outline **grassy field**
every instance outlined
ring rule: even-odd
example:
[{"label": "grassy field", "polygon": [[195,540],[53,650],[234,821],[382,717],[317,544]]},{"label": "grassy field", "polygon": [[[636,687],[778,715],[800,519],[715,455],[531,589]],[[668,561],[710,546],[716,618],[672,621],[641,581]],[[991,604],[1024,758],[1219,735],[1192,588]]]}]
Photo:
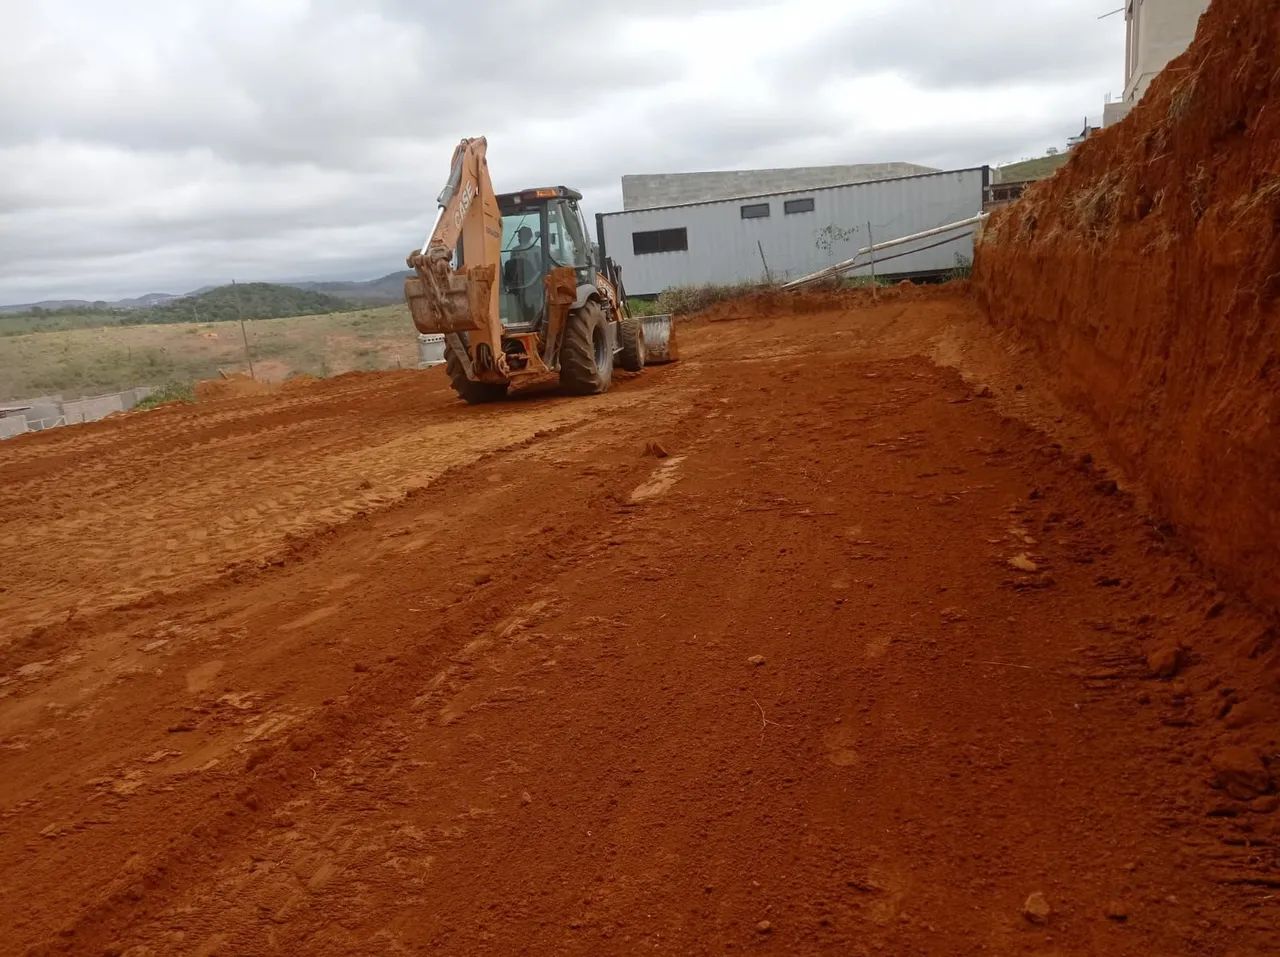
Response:
[{"label": "grassy field", "polygon": [[996,182],[1008,183],[1042,179],[1051,175],[1068,162],[1072,154],[1065,152],[1015,163],[1000,167],[996,170]]},{"label": "grassy field", "polygon": [[216,287],[193,295],[147,307],[118,308],[104,302],[101,307],[34,308],[25,311],[0,313],[0,336],[124,325],[150,325],[168,323],[235,321],[242,315],[249,320],[290,317],[355,311],[361,309],[359,305],[315,291],[268,283],[246,283]]},{"label": "grassy field", "polygon": [[[101,327],[0,337],[0,401],[60,393],[67,398],[110,392],[135,386],[183,383],[218,376],[219,371],[247,371],[239,323],[221,322]],[[257,377],[277,381],[297,373],[326,376],[348,371],[411,367],[417,363],[416,335],[404,304],[352,312],[251,321],[246,324]]]}]

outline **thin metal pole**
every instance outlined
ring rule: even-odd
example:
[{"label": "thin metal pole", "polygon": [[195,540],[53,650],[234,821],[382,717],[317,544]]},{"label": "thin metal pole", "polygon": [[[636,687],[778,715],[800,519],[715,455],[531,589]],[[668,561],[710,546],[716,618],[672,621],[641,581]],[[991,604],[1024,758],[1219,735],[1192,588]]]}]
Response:
[{"label": "thin metal pole", "polygon": [[875,258],[875,244],[872,232],[872,225],[868,220],[867,227],[868,252],[870,257],[870,276],[873,289],[876,285]]},{"label": "thin metal pole", "polygon": [[234,278],[232,284],[244,346],[246,357],[248,363],[251,379],[256,381],[256,375],[254,369],[247,333],[238,286]]},{"label": "thin metal pole", "polygon": [[761,241],[757,239],[757,244],[765,271],[765,275],[767,284],[772,285],[772,280],[771,275],[763,249]]}]

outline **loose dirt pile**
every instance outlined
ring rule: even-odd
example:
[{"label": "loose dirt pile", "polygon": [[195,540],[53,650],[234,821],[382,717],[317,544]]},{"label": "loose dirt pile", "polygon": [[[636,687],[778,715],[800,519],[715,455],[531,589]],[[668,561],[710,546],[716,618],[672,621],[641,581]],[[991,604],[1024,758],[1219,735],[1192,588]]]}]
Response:
[{"label": "loose dirt pile", "polygon": [[[716,304],[687,318],[693,321],[720,321],[762,317],[772,314],[793,315],[807,315],[868,306],[883,302],[910,301],[929,295],[928,291],[906,281],[897,286],[882,288],[856,288],[836,289],[813,287],[789,291],[778,289],[767,289]],[[955,292],[967,288],[965,283],[953,283],[950,288]]]},{"label": "loose dirt pile", "polygon": [[212,401],[220,399],[233,398],[268,394],[278,388],[278,385],[253,379],[248,374],[237,373],[226,377],[199,381],[195,384],[194,391],[197,401]]},{"label": "loose dirt pile", "polygon": [[1143,101],[1124,122],[1089,139],[1061,172],[991,219],[978,252],[974,281],[991,319],[1034,346],[1062,395],[1089,414],[1105,433],[1114,456],[1149,485],[1160,510],[1224,576],[1274,608],[1280,603],[1280,7],[1273,0],[1217,0],[1203,18],[1193,46],[1158,78]]}]

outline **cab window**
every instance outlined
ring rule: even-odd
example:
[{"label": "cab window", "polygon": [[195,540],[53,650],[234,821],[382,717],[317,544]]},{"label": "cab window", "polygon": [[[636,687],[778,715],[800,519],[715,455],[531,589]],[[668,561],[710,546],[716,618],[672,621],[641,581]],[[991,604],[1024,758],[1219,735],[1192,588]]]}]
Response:
[{"label": "cab window", "polygon": [[556,266],[570,266],[578,270],[588,267],[589,245],[582,229],[581,221],[574,206],[566,201],[557,201],[548,206],[548,247],[551,258]]}]

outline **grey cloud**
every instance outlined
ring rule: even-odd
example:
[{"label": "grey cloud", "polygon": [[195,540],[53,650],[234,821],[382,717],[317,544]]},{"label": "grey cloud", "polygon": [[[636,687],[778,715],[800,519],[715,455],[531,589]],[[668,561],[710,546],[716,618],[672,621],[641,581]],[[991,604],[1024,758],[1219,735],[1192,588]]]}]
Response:
[{"label": "grey cloud", "polygon": [[651,75],[675,68],[661,57],[622,56],[604,41],[616,28],[607,7],[573,10],[568,3],[476,3],[462,18],[414,3],[369,4],[354,14],[350,6],[323,2],[289,20],[279,18],[249,30],[241,17],[220,16],[212,4],[176,24],[100,42],[96,66],[67,70],[62,65],[83,58],[83,37],[59,35],[45,45],[19,46],[0,68],[1,145],[47,135],[146,149],[179,150],[198,145],[239,161],[295,162],[309,160],[357,169],[372,142],[434,134],[447,129],[492,129],[520,117],[536,117],[548,108],[574,111],[586,120],[614,95],[649,84]]},{"label": "grey cloud", "polygon": [[[979,5],[866,0],[829,21],[793,6],[813,0],[600,2],[586,5],[569,0],[475,2],[463,7],[434,0],[265,4],[249,1],[91,5],[52,1],[21,6],[7,22],[11,38],[0,72],[0,302],[189,289],[213,280],[371,276],[398,268],[425,228],[454,143],[461,135],[488,135],[492,170],[499,190],[552,181],[582,188],[590,213],[618,207],[623,173],[898,160],[953,167],[1019,157],[1062,142],[1122,68],[1120,43],[1095,41],[1091,12],[1054,0],[1029,15],[1009,0]],[[885,71],[908,78],[921,114],[904,123],[897,104],[841,100],[839,84]],[[1026,116],[1001,99],[1012,85],[1031,90],[1040,109]],[[930,96],[972,87],[972,117]]]},{"label": "grey cloud", "polygon": [[819,78],[848,77],[884,71],[906,77],[926,87],[994,88],[991,95],[998,95],[1000,86],[1038,84],[1088,75],[1114,74],[1119,82],[1124,62],[1116,60],[1115,25],[1097,21],[1096,12],[1071,0],[1044,0],[1032,6],[1010,3],[939,3],[934,0],[906,0],[865,16],[850,7],[823,35],[821,40],[796,55],[776,58],[772,74],[782,83],[803,85]]}]

